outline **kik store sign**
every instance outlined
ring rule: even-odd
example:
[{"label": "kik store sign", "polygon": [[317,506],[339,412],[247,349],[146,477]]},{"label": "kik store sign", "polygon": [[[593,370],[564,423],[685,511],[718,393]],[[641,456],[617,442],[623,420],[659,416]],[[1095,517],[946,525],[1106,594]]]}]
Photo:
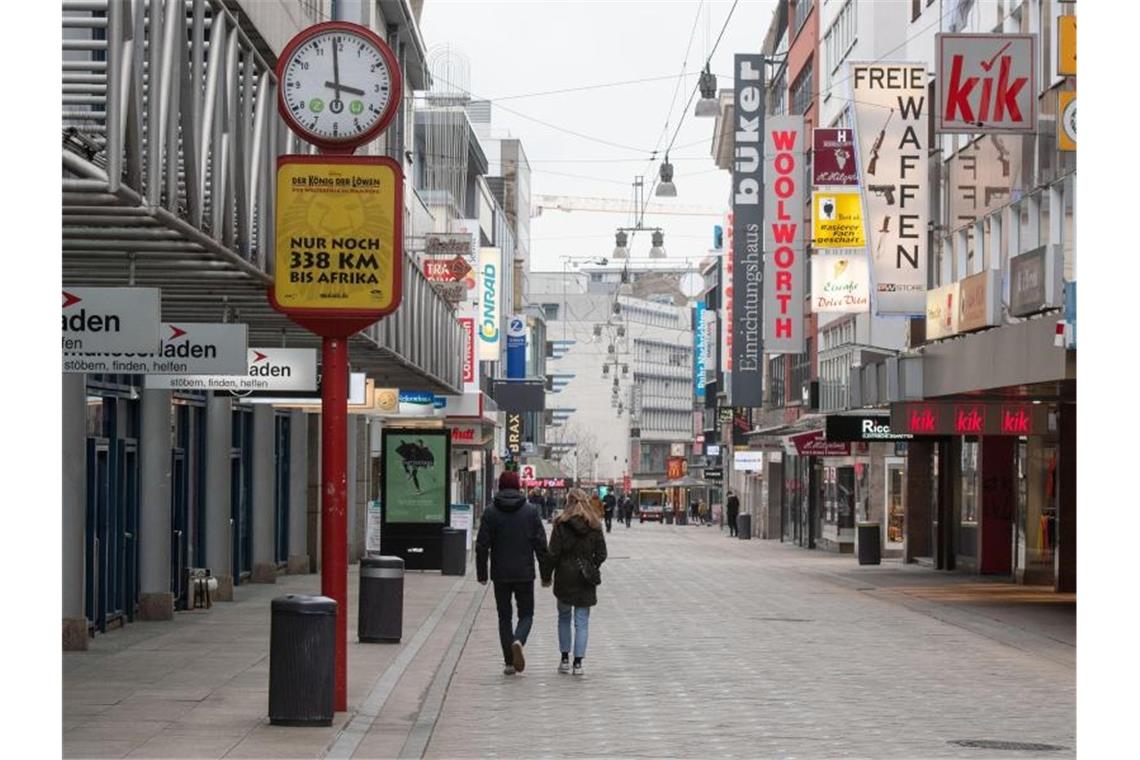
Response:
[{"label": "kik store sign", "polygon": [[915,402],[891,405],[890,429],[921,436],[966,435],[1011,435],[1018,436],[1043,435],[1048,432],[1048,417],[1045,405],[1026,403],[952,402]]}]

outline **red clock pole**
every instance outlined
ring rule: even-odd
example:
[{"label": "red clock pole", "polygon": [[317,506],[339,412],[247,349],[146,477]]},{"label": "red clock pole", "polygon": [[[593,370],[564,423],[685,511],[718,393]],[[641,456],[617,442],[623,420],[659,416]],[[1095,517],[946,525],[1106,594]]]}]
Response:
[{"label": "red clock pole", "polygon": [[347,708],[347,485],[347,408],[348,362],[347,339],[343,337],[323,337],[322,342],[322,404],[321,505],[321,593],[337,602],[335,667],[334,710],[344,712]]}]

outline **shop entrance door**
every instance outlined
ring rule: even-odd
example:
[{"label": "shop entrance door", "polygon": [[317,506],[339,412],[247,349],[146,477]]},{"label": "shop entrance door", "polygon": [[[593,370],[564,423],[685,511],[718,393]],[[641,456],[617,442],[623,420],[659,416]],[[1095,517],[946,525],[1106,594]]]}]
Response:
[{"label": "shop entrance door", "polygon": [[287,563],[289,550],[288,537],[290,502],[290,447],[291,421],[287,413],[275,415],[275,494],[274,498],[275,512],[275,560],[279,565]]},{"label": "shop entrance door", "polygon": [[85,613],[91,625],[100,632],[105,632],[109,624],[121,624],[134,618],[138,596],[138,454],[136,441],[89,438],[87,442],[87,510],[86,543],[87,557]]}]

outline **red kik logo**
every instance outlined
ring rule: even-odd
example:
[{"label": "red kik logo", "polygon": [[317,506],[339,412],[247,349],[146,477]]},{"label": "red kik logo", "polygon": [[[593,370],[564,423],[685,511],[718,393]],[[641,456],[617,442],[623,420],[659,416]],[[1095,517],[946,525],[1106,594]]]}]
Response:
[{"label": "red kik logo", "polygon": [[[953,54],[946,100],[944,119],[948,121],[963,121],[974,125],[991,120],[995,123],[1019,124],[1025,121],[1017,102],[1018,93],[1029,83],[1029,76],[1022,76],[1011,79],[1012,56],[1002,54],[1009,47],[1009,42],[988,61],[979,63],[986,76],[963,76],[964,54]],[[996,80],[989,72],[1000,57]],[[980,93],[973,91],[980,81],[982,85]]]},{"label": "red kik logo", "polygon": [[1028,435],[1030,432],[1030,416],[1026,413],[1024,409],[1017,407],[1003,408],[1001,429],[1003,433],[1022,435]]},{"label": "red kik logo", "polygon": [[937,420],[933,412],[930,408],[912,409],[909,420],[909,432],[914,433],[935,433]]},{"label": "red kik logo", "polygon": [[985,414],[979,407],[957,407],[955,417],[955,431],[960,434],[980,434],[984,432]]}]

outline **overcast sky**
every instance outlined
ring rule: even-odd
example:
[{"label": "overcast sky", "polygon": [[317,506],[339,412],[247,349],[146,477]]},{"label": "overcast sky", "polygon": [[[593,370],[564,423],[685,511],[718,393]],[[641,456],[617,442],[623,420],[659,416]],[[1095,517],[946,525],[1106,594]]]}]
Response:
[{"label": "overcast sky", "polygon": [[[634,175],[645,175],[647,190],[656,176],[659,162],[648,162],[652,151],[667,146],[705,60],[732,6],[731,0],[630,0],[501,2],[461,0],[426,0],[421,21],[426,46],[449,45],[469,60],[472,97],[492,99],[493,135],[521,138],[533,170],[532,193],[631,199]],[[616,227],[631,223],[627,216],[613,213],[544,211],[531,225],[532,270],[562,270],[561,257],[611,256]],[[729,174],[716,168],[711,157],[712,118],[695,118],[690,105],[671,152],[678,194],[675,199],[651,199],[656,202],[726,208]],[[740,0],[712,60],[712,70],[718,77],[718,89],[731,88],[732,54],[758,51],[776,5],[775,0]],[[714,217],[646,215],[645,225],[662,226],[671,263],[696,262],[711,246]],[[657,81],[546,95],[532,95],[540,92],[649,78]],[[633,258],[647,258],[649,235],[636,236]],[[567,134],[533,120],[539,120],[594,139]],[[688,46],[687,76],[677,88]]]}]

